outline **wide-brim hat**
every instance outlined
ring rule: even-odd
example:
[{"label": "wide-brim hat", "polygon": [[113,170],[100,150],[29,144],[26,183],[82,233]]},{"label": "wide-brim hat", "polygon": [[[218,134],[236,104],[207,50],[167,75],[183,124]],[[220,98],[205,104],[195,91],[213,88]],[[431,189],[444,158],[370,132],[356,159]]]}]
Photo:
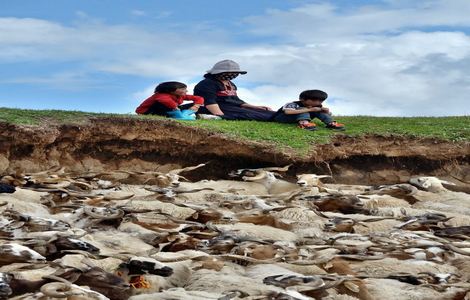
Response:
[{"label": "wide-brim hat", "polygon": [[218,74],[226,72],[231,72],[236,73],[245,74],[248,72],[240,70],[240,68],[239,64],[232,60],[223,60],[218,62],[211,68],[211,69],[206,72],[209,74]]}]

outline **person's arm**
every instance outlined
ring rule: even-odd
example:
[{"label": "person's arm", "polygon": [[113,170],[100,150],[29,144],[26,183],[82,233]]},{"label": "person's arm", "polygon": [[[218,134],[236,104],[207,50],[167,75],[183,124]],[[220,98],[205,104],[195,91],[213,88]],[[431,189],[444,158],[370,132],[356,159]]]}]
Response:
[{"label": "person's arm", "polygon": [[178,109],[178,103],[174,101],[170,95],[166,94],[158,94],[158,96],[156,98],[156,102],[157,102],[173,110]]},{"label": "person's arm", "polygon": [[205,105],[206,109],[214,115],[219,116],[223,116],[224,114],[220,108],[218,104],[208,104],[210,105]]},{"label": "person's arm", "polygon": [[[254,105],[247,103],[241,99],[238,96],[236,97],[240,103],[240,107],[254,109],[260,110],[264,110],[273,111],[270,107],[264,106]],[[236,91],[238,89],[236,85],[232,82],[231,83],[231,84]]]},{"label": "person's arm", "polygon": [[204,98],[200,96],[190,95],[185,95],[184,98],[184,100],[189,100],[194,102],[194,104],[196,104],[200,105],[204,104]]},{"label": "person's arm", "polygon": [[262,106],[254,105],[246,103],[241,104],[241,107],[248,108],[249,108],[261,110],[264,110],[273,111],[273,109],[267,106]]},{"label": "person's arm", "polygon": [[[240,107],[253,109],[262,110],[273,111],[272,108],[268,107],[269,106],[264,106],[254,105],[247,103],[246,102],[242,100],[237,96],[238,100],[241,102]],[[237,90],[237,86],[236,85],[232,83],[232,86],[233,84],[235,90]]]},{"label": "person's arm", "polygon": [[306,107],[304,108],[295,109],[291,108],[284,108],[283,111],[285,114],[290,115],[300,114],[304,113],[317,112],[321,112],[323,108],[319,107],[314,107],[308,108]]},{"label": "person's arm", "polygon": [[176,109],[178,105],[177,104],[176,102],[172,100],[170,96],[162,94],[154,94],[148,98],[136,109],[136,113],[139,114],[146,114],[149,109],[157,102],[161,103],[162,104],[171,109]]},{"label": "person's arm", "polygon": [[186,100],[189,100],[194,102],[193,106],[192,106],[188,109],[194,110],[192,111],[197,111],[204,102],[204,98],[200,96],[187,95],[183,98]]},{"label": "person's arm", "polygon": [[194,94],[198,96],[203,97],[205,106],[209,112],[215,115],[220,116],[224,115],[216,101],[217,97],[217,87],[216,83],[213,83],[209,81],[204,80],[198,83],[194,89]]}]

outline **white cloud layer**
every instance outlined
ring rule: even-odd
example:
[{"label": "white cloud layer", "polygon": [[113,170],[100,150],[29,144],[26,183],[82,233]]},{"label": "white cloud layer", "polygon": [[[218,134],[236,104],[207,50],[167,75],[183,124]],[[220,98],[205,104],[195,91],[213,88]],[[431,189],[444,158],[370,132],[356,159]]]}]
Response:
[{"label": "white cloud layer", "polygon": [[[265,15],[248,17],[243,21],[250,37],[274,37],[275,42],[244,43],[231,40],[228,32],[194,28],[191,35],[172,32],[159,28],[145,29],[129,25],[110,25],[86,19],[72,26],[36,19],[0,18],[0,63],[21,62],[81,62],[90,73],[99,72],[185,81],[194,86],[194,78],[200,76],[218,60],[230,58],[239,62],[249,73],[234,82],[240,85],[240,96],[251,102],[278,107],[287,101],[295,100],[302,90],[314,88],[323,89],[330,94],[329,105],[335,113],[345,115],[400,115],[404,116],[423,115],[470,115],[470,107],[467,100],[470,90],[470,17],[470,0],[443,1],[420,1],[411,6],[410,2],[393,0],[386,5],[363,7],[342,11],[331,3],[308,4],[288,11],[270,10]],[[152,92],[154,87],[141,88],[132,96],[135,104]],[[19,82],[34,82],[31,76],[26,79],[10,79]],[[65,76],[68,83],[75,77]],[[82,72],[78,79],[84,80]]]}]

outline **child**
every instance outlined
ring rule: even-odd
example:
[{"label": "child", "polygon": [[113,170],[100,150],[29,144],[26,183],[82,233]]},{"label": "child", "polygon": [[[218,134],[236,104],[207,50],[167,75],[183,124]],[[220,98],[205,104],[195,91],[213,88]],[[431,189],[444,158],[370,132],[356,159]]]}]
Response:
[{"label": "child", "polygon": [[[136,114],[153,114],[183,119],[195,119],[189,117],[189,114],[185,114],[182,112],[190,112],[194,117],[194,114],[204,102],[204,98],[199,96],[187,95],[187,87],[184,83],[176,82],[162,82],[155,89],[155,93],[144,101],[136,110]],[[184,100],[190,100],[194,103],[181,105]]]},{"label": "child", "polygon": [[285,123],[298,123],[298,127],[304,129],[312,131],[316,130],[316,124],[310,121],[316,117],[326,124],[326,128],[338,130],[345,130],[344,125],[336,122],[332,118],[330,110],[327,108],[322,106],[323,101],[325,101],[328,96],[324,91],[318,90],[305,90],[299,96],[299,101],[288,103],[278,110],[273,118],[273,121]]}]

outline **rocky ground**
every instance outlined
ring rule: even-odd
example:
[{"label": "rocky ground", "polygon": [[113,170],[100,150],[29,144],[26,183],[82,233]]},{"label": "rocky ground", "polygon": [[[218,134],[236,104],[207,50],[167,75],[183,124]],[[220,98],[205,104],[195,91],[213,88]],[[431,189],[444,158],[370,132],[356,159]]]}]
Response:
[{"label": "rocky ground", "polygon": [[[305,155],[275,148],[271,145],[240,140],[171,122],[154,122],[132,119],[98,118],[83,124],[27,126],[0,122],[0,299],[336,299],[465,299],[469,298],[470,242],[469,144],[430,139],[415,139],[389,136],[337,137],[328,144],[316,145]],[[301,174],[325,175],[320,178]]]}]

